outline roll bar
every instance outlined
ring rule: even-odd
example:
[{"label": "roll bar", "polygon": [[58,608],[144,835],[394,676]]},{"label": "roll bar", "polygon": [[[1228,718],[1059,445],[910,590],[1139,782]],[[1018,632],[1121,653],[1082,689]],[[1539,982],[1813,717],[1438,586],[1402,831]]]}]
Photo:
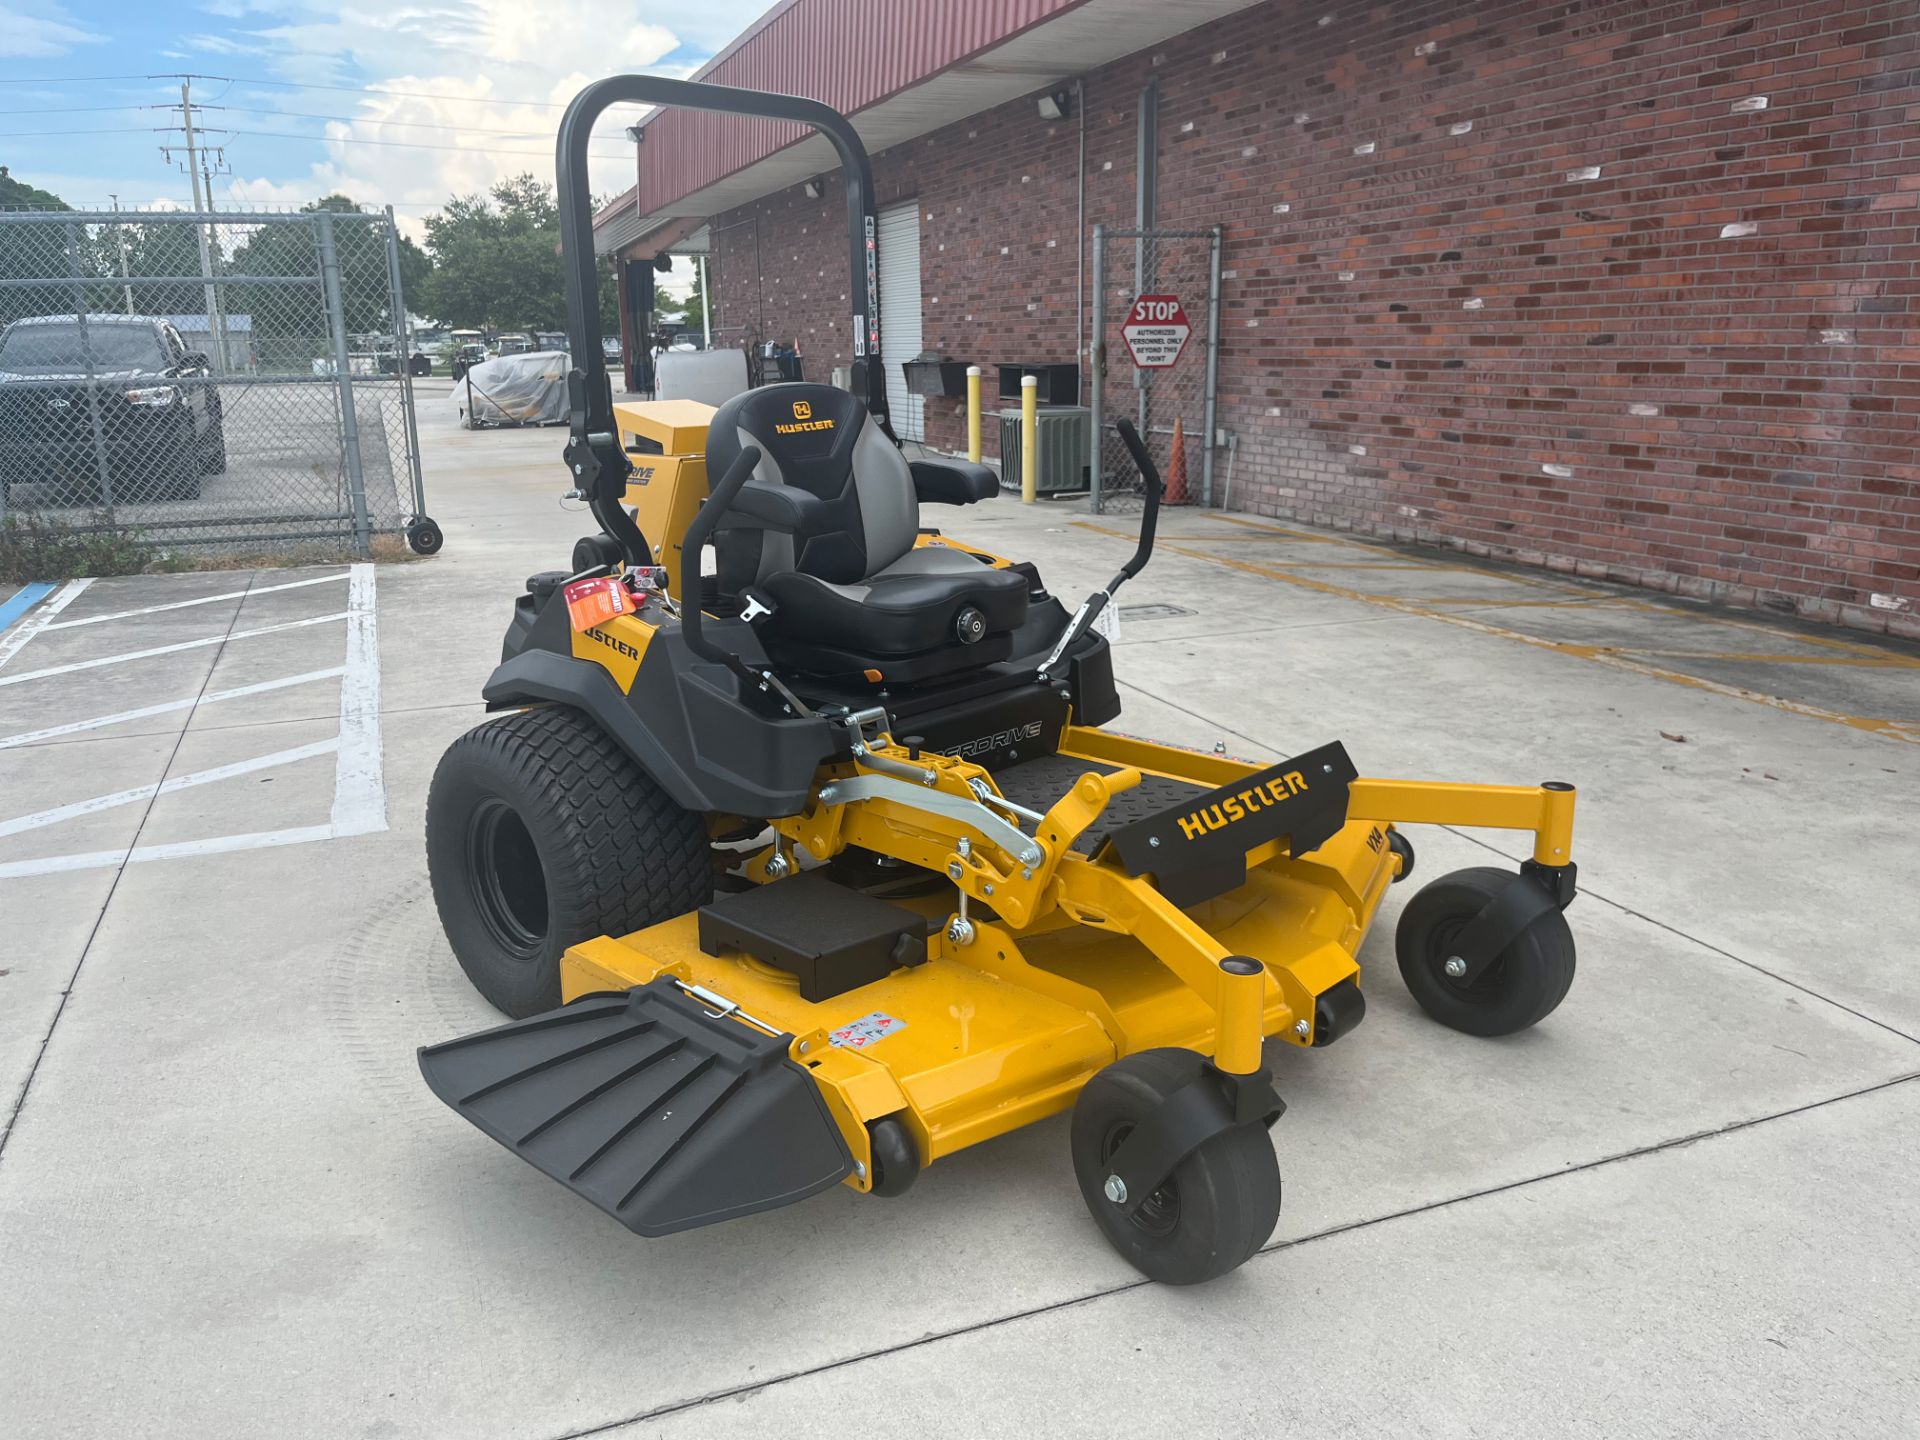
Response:
[{"label": "roll bar", "polygon": [[596,520],[618,544],[629,565],[652,564],[648,543],[622,504],[631,466],[619,442],[612,412],[612,391],[601,346],[598,298],[598,267],[592,239],[593,213],[588,170],[588,146],[594,122],[617,103],[642,103],[804,123],[827,136],[837,152],[846,176],[854,356],[865,386],[867,406],[884,427],[889,426],[880,344],[876,217],[871,167],[864,145],[846,117],[824,104],[801,97],[630,73],[597,81],[576,95],[563,116],[557,142],[556,173],[572,366],[568,378],[570,434],[564,457]]}]

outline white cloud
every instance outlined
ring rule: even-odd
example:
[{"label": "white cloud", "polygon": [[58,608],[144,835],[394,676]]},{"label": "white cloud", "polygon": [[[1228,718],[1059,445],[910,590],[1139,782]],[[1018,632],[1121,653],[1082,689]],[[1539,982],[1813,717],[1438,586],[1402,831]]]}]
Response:
[{"label": "white cloud", "polygon": [[[220,103],[352,116],[350,124],[325,124],[326,143],[306,173],[266,172],[247,158],[264,143],[251,136],[232,136],[226,151],[238,174],[228,185],[228,198],[256,203],[303,203],[333,190],[367,203],[397,205],[404,227],[417,234],[425,208],[526,171],[551,182],[553,140],[565,102],[592,79],[629,70],[682,75],[693,67],[665,61],[682,46],[676,32],[687,19],[703,32],[735,33],[763,9],[766,0],[716,0],[668,5],[649,0],[472,0],[386,5],[354,0],[323,10],[310,0],[203,0],[202,9],[238,21],[221,41],[261,60],[251,71],[306,84],[369,85],[374,92],[360,96],[235,88]],[[621,132],[634,113],[615,111],[602,120],[590,178],[597,194],[616,194],[634,183],[633,148]],[[308,136],[322,133],[321,123],[226,115],[221,120],[235,130],[291,127]]]},{"label": "white cloud", "polygon": [[180,43],[194,51],[219,55],[252,55],[256,53],[254,46],[217,34],[198,34],[184,37]]},{"label": "white cloud", "polygon": [[108,37],[83,28],[57,0],[11,0],[11,3],[0,3],[0,58],[50,58],[65,54],[77,46],[104,42]]}]

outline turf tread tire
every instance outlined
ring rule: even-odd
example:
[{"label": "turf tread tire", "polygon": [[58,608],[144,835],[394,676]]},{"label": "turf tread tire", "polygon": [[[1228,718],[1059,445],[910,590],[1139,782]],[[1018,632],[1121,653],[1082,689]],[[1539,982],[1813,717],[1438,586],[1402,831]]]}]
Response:
[{"label": "turf tread tire", "polygon": [[1446,981],[1442,971],[1444,943],[1508,885],[1522,882],[1513,871],[1492,867],[1474,867],[1446,874],[1429,883],[1408,902],[1396,927],[1396,955],[1401,975],[1414,999],[1433,1018],[1454,1029],[1484,1038],[1503,1036],[1531,1027],[1551,1014],[1569,993],[1576,969],[1575,944],[1562,911],[1546,913],[1520,934],[1467,990]]},{"label": "turf tread tire", "polygon": [[[559,955],[569,946],[602,935],[622,935],[694,910],[712,896],[710,848],[703,818],[680,807],[591,720],[571,707],[549,706],[513,713],[484,723],[456,740],[439,763],[430,789],[426,821],[430,880],[443,924],[462,967],[486,999],[516,1019],[560,1005]],[[488,794],[506,801],[527,827],[545,877],[549,921],[544,943],[530,962],[500,946],[477,912],[466,833],[474,809]]]},{"label": "turf tread tire", "polygon": [[1277,1157],[1265,1126],[1255,1123],[1237,1126],[1211,1138],[1181,1162],[1169,1178],[1180,1197],[1179,1221],[1170,1235],[1152,1235],[1135,1227],[1129,1216],[1104,1196],[1108,1135],[1117,1120],[1137,1121],[1145,1110],[1180,1089],[1202,1072],[1206,1059],[1192,1050],[1171,1047],[1141,1051],[1099,1071],[1082,1091],[1072,1116],[1071,1145],[1076,1176],[1089,1211],[1113,1247],[1145,1276],[1165,1284],[1197,1284],[1225,1275],[1251,1259],[1270,1239],[1279,1217],[1282,1189]]}]

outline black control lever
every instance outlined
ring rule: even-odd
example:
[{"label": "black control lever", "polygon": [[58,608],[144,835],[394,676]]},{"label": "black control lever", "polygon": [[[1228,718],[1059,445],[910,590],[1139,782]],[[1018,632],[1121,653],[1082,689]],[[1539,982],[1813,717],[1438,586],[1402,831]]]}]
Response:
[{"label": "black control lever", "polygon": [[1064,672],[1067,652],[1091,627],[1122,585],[1143,570],[1153,553],[1159,509],[1164,489],[1161,475],[1136,429],[1128,419],[1118,418],[1115,426],[1143,480],[1143,513],[1138,542],[1135,552],[1103,589],[1092,592],[1076,611],[1060,641],[1039,668],[1039,676],[1045,680],[1057,680]]},{"label": "black control lever", "polygon": [[682,575],[680,616],[683,638],[690,652],[709,662],[724,665],[748,684],[775,693],[789,711],[802,717],[815,713],[769,669],[755,669],[739,655],[710,642],[703,634],[701,556],[724,514],[753,474],[762,457],[760,449],[750,445],[743,448],[685,530],[682,545],[682,564],[689,570]]},{"label": "black control lever", "polygon": [[744,447],[688,525],[682,541],[682,563],[688,573],[681,575],[681,626],[687,648],[702,659],[724,665],[757,684],[759,678],[738,656],[711,643],[702,634],[702,590],[701,559],[720,518],[753,474],[762,456],[757,446]]}]

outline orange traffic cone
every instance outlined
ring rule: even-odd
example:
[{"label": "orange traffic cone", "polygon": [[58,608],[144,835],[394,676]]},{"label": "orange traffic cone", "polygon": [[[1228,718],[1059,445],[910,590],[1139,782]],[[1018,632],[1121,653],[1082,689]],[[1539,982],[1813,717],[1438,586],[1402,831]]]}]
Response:
[{"label": "orange traffic cone", "polygon": [[1167,470],[1163,503],[1167,505],[1183,505],[1189,502],[1186,480],[1183,420],[1177,417],[1174,426]]}]

